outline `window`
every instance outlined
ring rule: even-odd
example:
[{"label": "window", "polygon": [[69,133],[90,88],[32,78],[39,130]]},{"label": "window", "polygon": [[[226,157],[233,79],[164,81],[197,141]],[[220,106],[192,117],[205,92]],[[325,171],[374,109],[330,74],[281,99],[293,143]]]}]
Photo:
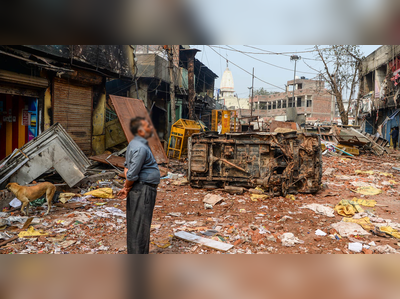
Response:
[{"label": "window", "polygon": [[106,122],[113,120],[117,118],[118,118],[116,112],[109,109],[106,109]]},{"label": "window", "polygon": [[307,107],[312,107],[312,99],[307,99]]},{"label": "window", "polygon": [[278,100],[277,103],[277,109],[281,109],[282,108],[281,104],[282,106],[281,101],[282,100]]},{"label": "window", "polygon": [[301,103],[302,105],[302,101],[301,97],[298,97],[297,100],[297,107],[301,107],[302,106]]},{"label": "window", "polygon": [[297,84],[297,89],[302,89],[302,85],[304,84],[301,83],[299,84]]},{"label": "window", "polygon": [[272,109],[276,109],[277,108],[276,101],[273,101],[272,104],[273,108],[272,106]]},{"label": "window", "polygon": [[287,106],[286,105],[287,103],[285,98],[283,101],[282,99],[282,108],[286,108]]},{"label": "window", "polygon": [[259,109],[262,110],[266,110],[267,108],[267,103],[265,102],[259,102]]},{"label": "window", "polygon": [[272,110],[271,109],[272,105],[271,107],[271,102],[268,102],[268,110]]},{"label": "window", "polygon": [[289,98],[288,101],[288,107],[294,107],[293,103],[293,99],[291,98]]}]

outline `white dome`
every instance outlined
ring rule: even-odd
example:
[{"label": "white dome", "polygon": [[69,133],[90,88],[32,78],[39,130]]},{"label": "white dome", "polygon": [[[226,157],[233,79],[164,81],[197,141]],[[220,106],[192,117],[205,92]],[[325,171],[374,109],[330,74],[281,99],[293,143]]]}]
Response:
[{"label": "white dome", "polygon": [[227,67],[223,74],[220,85],[220,90],[223,92],[234,92],[234,83],[232,73],[229,69],[228,67]]}]

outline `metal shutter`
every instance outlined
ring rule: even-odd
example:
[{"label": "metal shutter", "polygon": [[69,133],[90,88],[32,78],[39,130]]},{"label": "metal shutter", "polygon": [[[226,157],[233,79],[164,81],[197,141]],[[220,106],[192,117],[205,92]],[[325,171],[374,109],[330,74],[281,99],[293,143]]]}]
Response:
[{"label": "metal shutter", "polygon": [[66,80],[55,78],[53,82],[53,117],[54,123],[59,122],[70,135],[77,144],[86,155],[90,155],[92,150],[91,147],[92,123],[92,87],[77,86],[70,83]]}]

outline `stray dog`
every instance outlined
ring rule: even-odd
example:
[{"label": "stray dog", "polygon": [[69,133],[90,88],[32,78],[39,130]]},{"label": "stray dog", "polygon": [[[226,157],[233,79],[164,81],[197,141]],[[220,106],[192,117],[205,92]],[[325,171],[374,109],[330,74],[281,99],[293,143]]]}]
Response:
[{"label": "stray dog", "polygon": [[[56,190],[56,188],[53,184],[48,182],[43,182],[45,183],[40,183],[34,186],[27,187],[25,186],[21,186],[16,183],[11,183],[7,184],[6,189],[10,191],[22,202],[21,212],[24,216],[29,214],[29,202],[33,201],[37,199],[46,194],[46,198],[48,206],[47,212],[44,215],[48,214],[50,210],[52,201]],[[24,210],[26,206],[26,213]]]}]

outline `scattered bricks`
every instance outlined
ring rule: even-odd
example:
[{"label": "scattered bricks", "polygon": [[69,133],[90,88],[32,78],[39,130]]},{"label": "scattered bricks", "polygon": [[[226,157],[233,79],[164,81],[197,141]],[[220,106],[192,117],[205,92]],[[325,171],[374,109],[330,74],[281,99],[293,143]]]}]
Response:
[{"label": "scattered bricks", "polygon": [[242,244],[244,241],[241,239],[239,239],[234,242],[234,246],[238,246]]},{"label": "scattered bricks", "polygon": [[323,239],[320,237],[316,237],[313,239],[317,242],[319,242]]},{"label": "scattered bricks", "polygon": [[363,248],[362,251],[364,254],[373,254],[373,251],[369,249]]},{"label": "scattered bricks", "polygon": [[252,225],[252,223],[249,227],[250,229],[255,230],[258,228],[256,225]]},{"label": "scattered bricks", "polygon": [[39,236],[38,238],[38,242],[46,242],[46,240],[47,240],[45,236]]},{"label": "scattered bricks", "polygon": [[252,241],[257,244],[260,243],[258,242],[264,238],[261,234],[260,234],[258,230],[253,232],[252,233]]}]

